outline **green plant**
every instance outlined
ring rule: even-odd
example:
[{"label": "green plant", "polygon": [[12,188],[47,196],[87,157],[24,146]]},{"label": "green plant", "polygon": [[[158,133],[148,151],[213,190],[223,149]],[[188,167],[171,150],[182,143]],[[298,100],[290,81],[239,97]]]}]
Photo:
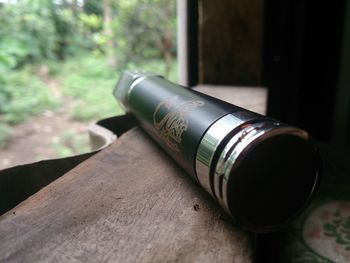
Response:
[{"label": "green plant", "polygon": [[164,66],[161,73],[167,77],[171,71],[172,61],[176,54],[176,22],[175,1],[167,0],[120,0],[115,4],[116,14],[115,19],[113,19],[114,45],[119,52],[118,54],[119,68],[123,68],[127,64],[131,62],[137,64],[143,64],[153,60],[163,60]]},{"label": "green plant", "polygon": [[[107,117],[124,113],[112,94],[113,89],[119,77],[119,73],[109,66],[104,56],[95,56],[87,54],[79,59],[72,59],[67,61],[64,65],[61,72],[57,76],[62,84],[62,90],[64,95],[74,99],[74,104],[70,112],[72,118],[76,120],[83,121],[97,120],[99,118]],[[125,65],[124,69],[135,70],[147,72],[152,72],[160,74],[164,71],[164,62],[161,60],[150,60],[138,64],[130,63]],[[176,63],[174,61],[170,75],[170,80],[177,81]]]},{"label": "green plant", "polygon": [[9,126],[3,123],[0,123],[0,149],[5,147],[7,144],[11,134],[12,130]]},{"label": "green plant", "polygon": [[12,4],[8,4],[0,8],[0,63],[7,66],[9,68],[16,68],[21,66],[28,62],[37,62],[44,58],[53,58],[53,51],[56,44],[57,38],[51,12],[51,1],[47,0],[22,0],[13,5]]},{"label": "green plant", "polygon": [[63,157],[84,153],[90,151],[88,134],[86,133],[81,134],[73,130],[68,130],[53,139],[50,145],[53,149],[57,155],[59,157]]},{"label": "green plant", "polygon": [[[112,95],[112,91],[121,71],[127,69],[149,71],[164,75],[174,81],[176,80],[176,62],[170,58],[176,54],[175,44],[175,31],[176,19],[174,2],[169,0],[164,1],[156,0],[122,0],[115,2],[111,1],[87,0],[80,7],[78,1],[26,0],[20,0],[10,4],[0,4],[0,121],[5,123],[14,124],[21,122],[29,116],[36,114],[46,109],[51,109],[58,105],[50,92],[50,83],[57,78],[62,86],[58,86],[59,92],[63,94],[65,100],[73,101],[70,113],[73,119],[86,121],[123,113]],[[38,73],[34,69],[42,66],[46,66],[48,72],[38,77]],[[109,63],[111,55],[115,56],[117,64],[117,69]],[[113,52],[109,52],[111,47]]]},{"label": "green plant", "polygon": [[114,115],[121,114],[122,110],[118,106],[112,94],[113,88],[117,79],[117,74],[113,69],[108,66],[104,57],[95,57],[90,54],[86,54],[85,56],[78,59],[69,60],[63,65],[62,70],[57,77],[62,84],[62,91],[64,96],[72,98],[74,100],[72,108],[70,112],[72,118],[76,120],[83,121],[97,120],[97,119]]},{"label": "green plant", "polygon": [[8,71],[2,76],[2,80],[0,88],[0,122],[11,124],[16,124],[26,119],[28,116],[37,114],[47,109],[52,109],[57,105],[57,101],[53,98],[45,84],[39,79],[32,74],[29,68],[25,68],[18,71]]}]

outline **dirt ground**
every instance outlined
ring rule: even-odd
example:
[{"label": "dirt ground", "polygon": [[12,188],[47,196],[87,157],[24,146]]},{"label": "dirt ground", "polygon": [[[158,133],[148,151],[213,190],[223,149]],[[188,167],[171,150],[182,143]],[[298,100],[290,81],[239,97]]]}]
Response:
[{"label": "dirt ground", "polygon": [[25,122],[13,127],[13,132],[6,148],[0,150],[0,170],[6,168],[18,165],[37,161],[47,159],[62,157],[62,153],[59,153],[55,147],[61,137],[65,132],[69,131],[70,136],[86,135],[86,143],[88,143],[88,123],[84,123],[72,121],[65,112],[58,112],[46,111],[40,115],[30,118]]},{"label": "dirt ground", "polygon": [[[37,69],[37,75],[47,86],[52,96],[63,103],[58,111],[52,111],[48,110],[39,115],[29,118],[24,122],[18,125],[11,127],[13,131],[5,148],[0,149],[0,170],[14,166],[38,161],[48,159],[59,158],[80,153],[86,152],[90,149],[89,144],[88,129],[89,123],[74,121],[69,117],[69,112],[74,103],[71,99],[64,98],[60,90],[60,83],[55,79],[49,76],[47,66],[44,65]],[[78,137],[79,144],[75,143]]]}]

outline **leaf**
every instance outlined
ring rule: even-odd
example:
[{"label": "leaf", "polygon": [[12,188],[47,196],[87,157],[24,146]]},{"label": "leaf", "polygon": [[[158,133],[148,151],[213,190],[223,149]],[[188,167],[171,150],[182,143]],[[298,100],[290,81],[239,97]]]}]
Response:
[{"label": "leaf", "polygon": [[342,245],[347,245],[350,243],[346,241],[340,237],[337,237],[336,239],[336,243]]},{"label": "leaf", "polygon": [[350,217],[348,217],[344,220],[346,221],[342,224],[342,226],[349,231],[347,232],[350,232]]},{"label": "leaf", "polygon": [[325,223],[323,227],[325,230],[333,232],[336,232],[336,226],[330,223]]}]

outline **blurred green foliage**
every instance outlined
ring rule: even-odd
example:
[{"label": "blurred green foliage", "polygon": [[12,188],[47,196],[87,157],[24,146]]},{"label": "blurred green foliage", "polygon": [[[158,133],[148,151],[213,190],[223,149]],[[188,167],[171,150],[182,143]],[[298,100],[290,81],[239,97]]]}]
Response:
[{"label": "blurred green foliage", "polygon": [[7,4],[0,8],[0,67],[17,68],[26,63],[38,62],[45,58],[53,58],[57,40],[57,36],[55,29],[54,22],[50,8],[50,2],[43,0],[36,0],[32,1],[26,0],[16,2],[16,4]]},{"label": "blurred green foliage", "polygon": [[[104,117],[107,117],[123,113],[112,94],[112,91],[119,77],[119,72],[108,66],[104,56],[94,56],[90,55],[81,57],[76,59],[69,60],[63,65],[59,74],[57,74],[57,78],[62,85],[62,90],[64,97],[69,97],[75,99],[70,113],[73,119],[81,121],[89,121]],[[125,68],[129,70],[141,70],[147,72],[164,72],[164,63],[159,59],[136,64],[132,63],[128,63]],[[172,70],[169,74],[170,80],[176,81],[176,62],[174,61],[172,66]]]},{"label": "blurred green foliage", "polygon": [[62,90],[64,97],[68,97],[73,98],[73,105],[70,113],[73,119],[81,121],[95,120],[99,118],[106,117],[122,113],[121,109],[117,105],[116,101],[112,95],[112,91],[117,79],[117,74],[115,70],[108,66],[104,57],[82,56],[83,57],[68,61],[63,65],[62,70],[58,76],[57,76],[62,85]]},{"label": "blurred green foliage", "polygon": [[9,125],[2,123],[0,123],[0,149],[4,147],[5,147],[8,142],[11,132],[11,127],[10,129]]},{"label": "blurred green foliage", "polygon": [[122,51],[123,57],[120,58],[123,64],[129,61],[136,63],[149,59],[165,58],[167,52],[174,56],[176,49],[175,41],[176,37],[176,24],[175,7],[176,1],[152,0],[118,0],[116,7],[119,19],[113,20],[113,32],[115,32],[114,38],[116,42],[115,46]]},{"label": "blurred green foliage", "polygon": [[[1,147],[11,131],[11,125],[19,123],[28,117],[48,109],[54,110],[64,106],[69,102],[69,113],[74,120],[87,121],[122,113],[112,95],[112,90],[122,70],[129,69],[157,72],[176,82],[176,27],[175,0],[120,0],[116,1],[106,0],[63,1],[49,0],[17,0],[0,3],[0,143]],[[53,94],[49,84],[53,78],[59,85],[58,90],[63,95],[59,98]]]},{"label": "blurred green foliage", "polygon": [[89,143],[89,137],[87,133],[83,134],[77,134],[77,132],[73,130],[68,130],[59,136],[53,138],[51,144],[52,149],[56,152],[57,156],[58,157],[62,157],[69,156],[77,154],[84,152],[88,152],[90,150]]},{"label": "blurred green foliage", "polygon": [[[167,53],[174,57],[176,50],[175,39],[176,29],[175,1],[167,0],[121,0],[117,1],[103,0],[84,0],[84,6],[79,6],[78,1],[28,0],[19,0],[11,4],[0,4],[0,67],[17,68],[27,63],[39,63],[46,59],[64,59],[68,56],[78,56],[87,51],[105,53],[107,48],[107,41],[111,41],[114,55],[118,62],[117,69],[122,69],[126,63],[132,62],[137,63],[150,59],[164,59]],[[106,28],[110,28],[112,32],[106,33]],[[108,16],[104,13],[109,10]]]},{"label": "blurred green foliage", "polygon": [[29,116],[43,111],[47,109],[52,109],[59,103],[51,96],[47,87],[38,77],[34,76],[28,68],[23,68],[20,70],[7,72],[0,80],[1,89],[0,96],[0,123],[16,124],[24,120]]}]

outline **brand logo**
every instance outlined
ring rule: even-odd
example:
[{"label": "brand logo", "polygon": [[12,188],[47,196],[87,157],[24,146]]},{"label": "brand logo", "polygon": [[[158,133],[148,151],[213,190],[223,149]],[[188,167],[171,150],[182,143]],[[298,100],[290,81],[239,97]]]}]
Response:
[{"label": "brand logo", "polygon": [[179,145],[181,144],[183,132],[187,130],[188,124],[188,119],[192,109],[198,107],[203,106],[204,102],[200,100],[191,100],[183,102],[179,102],[178,95],[167,100],[160,102],[157,107],[153,115],[153,122],[154,126],[158,133],[167,145],[169,147],[175,151],[180,153]]}]

